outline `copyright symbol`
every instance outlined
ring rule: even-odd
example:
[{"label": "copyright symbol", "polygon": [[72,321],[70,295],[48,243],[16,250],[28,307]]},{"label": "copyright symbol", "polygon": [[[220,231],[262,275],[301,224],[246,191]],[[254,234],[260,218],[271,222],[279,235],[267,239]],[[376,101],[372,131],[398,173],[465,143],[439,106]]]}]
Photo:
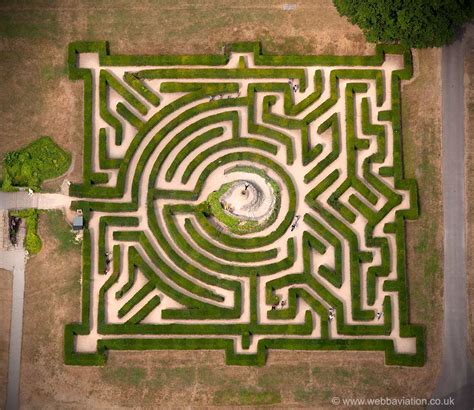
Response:
[{"label": "copyright symbol", "polygon": [[332,404],[336,406],[338,406],[340,403],[340,398],[338,397],[334,397],[330,399],[331,403]]}]

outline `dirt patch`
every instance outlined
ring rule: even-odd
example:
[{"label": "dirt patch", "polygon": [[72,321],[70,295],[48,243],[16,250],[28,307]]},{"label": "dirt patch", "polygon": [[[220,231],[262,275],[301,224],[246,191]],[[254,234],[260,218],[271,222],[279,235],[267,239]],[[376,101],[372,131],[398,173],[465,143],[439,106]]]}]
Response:
[{"label": "dirt patch", "polygon": [[7,386],[8,364],[9,341],[10,335],[11,309],[12,307],[12,295],[13,277],[12,272],[2,269],[0,269],[0,407],[2,407],[6,401]]},{"label": "dirt patch", "polygon": [[474,358],[474,256],[472,250],[474,247],[474,139],[473,135],[474,129],[474,31],[474,25],[472,24],[467,27],[465,34],[465,73],[464,77],[465,85],[465,175],[466,187],[465,185],[466,201],[465,207],[466,211],[466,254],[467,290],[468,294],[469,346],[471,357]]},{"label": "dirt patch", "polygon": [[[65,366],[63,362],[63,330],[66,323],[79,320],[80,306],[80,251],[74,248],[63,250],[46,215],[40,216],[40,234],[44,242],[44,249],[28,263],[26,277],[24,337],[22,364],[21,402],[24,406],[69,408],[124,406],[128,407],[241,405],[306,406],[329,406],[330,397],[430,397],[439,370],[442,303],[442,267],[441,152],[439,50],[415,52],[417,78],[403,87],[404,148],[407,176],[418,178],[422,214],[419,220],[407,224],[408,277],[411,294],[411,321],[427,325],[427,366],[418,369],[385,367],[382,353],[305,352],[271,352],[264,368],[224,366],[224,352],[112,352],[105,368]],[[282,3],[245,1],[206,2],[143,1],[138,4],[122,1],[97,5],[94,0],[46,3],[42,1],[14,4],[3,3],[0,7],[0,80],[7,84],[0,96],[1,112],[0,153],[16,149],[42,135],[50,135],[59,144],[73,153],[74,165],[67,178],[79,182],[81,175],[83,99],[81,82],[68,81],[64,69],[67,44],[75,40],[110,40],[112,53],[147,54],[221,53],[223,44],[245,40],[262,40],[265,51],[282,54],[371,54],[375,46],[366,43],[360,30],[338,16],[330,0],[299,0],[297,9],[291,12],[282,11]]]}]

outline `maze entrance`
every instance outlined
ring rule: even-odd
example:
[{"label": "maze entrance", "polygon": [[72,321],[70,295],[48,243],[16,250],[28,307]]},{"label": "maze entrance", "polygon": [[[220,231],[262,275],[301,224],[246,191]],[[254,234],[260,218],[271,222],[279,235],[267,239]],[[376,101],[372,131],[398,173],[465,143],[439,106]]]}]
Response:
[{"label": "maze entrance", "polygon": [[71,186],[70,195],[77,198],[72,207],[82,210],[88,227],[84,230],[81,322],[65,326],[65,361],[69,364],[96,365],[105,363],[107,350],[203,349],[224,351],[227,364],[262,365],[271,349],[316,350],[372,350],[385,352],[385,363],[399,365],[422,365],[424,361],[424,328],[410,324],[405,265],[405,221],[418,215],[416,182],[404,179],[401,152],[400,81],[412,77],[411,54],[392,46],[378,46],[373,56],[264,56],[257,42],[231,45],[223,56],[110,56],[106,43],[72,42],[69,49],[69,78],[84,81],[84,144],[83,183]]}]

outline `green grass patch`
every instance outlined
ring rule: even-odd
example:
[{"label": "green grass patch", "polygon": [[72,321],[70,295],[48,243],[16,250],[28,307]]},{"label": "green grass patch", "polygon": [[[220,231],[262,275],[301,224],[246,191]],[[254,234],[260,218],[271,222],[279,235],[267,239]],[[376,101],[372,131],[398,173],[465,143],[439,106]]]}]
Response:
[{"label": "green grass patch", "polygon": [[105,367],[102,371],[102,379],[107,382],[112,383],[127,385],[136,386],[140,384],[145,379],[146,375],[145,369],[137,367],[119,367],[115,368],[111,367]]},{"label": "green grass patch", "polygon": [[159,387],[168,385],[169,386],[186,386],[195,381],[195,377],[196,373],[194,367],[161,367],[156,369],[152,382],[153,385]]},{"label": "green grass patch", "polygon": [[337,396],[337,393],[335,396],[330,390],[322,389],[318,388],[314,390],[311,390],[299,388],[293,392],[293,397],[296,402],[303,403],[310,403],[314,406],[315,402],[325,402],[329,404],[329,401],[331,397]]},{"label": "green grass patch", "polygon": [[63,286],[60,291],[60,295],[63,296],[67,295],[72,296],[80,295],[81,288],[81,284],[79,279],[80,277],[80,271],[78,272],[76,271],[71,277],[64,282]]},{"label": "green grass patch", "polygon": [[70,226],[65,220],[62,212],[58,211],[50,211],[45,214],[46,223],[50,232],[59,243],[57,247],[57,251],[62,254],[66,253],[70,251],[76,250],[80,251],[81,248],[79,243],[75,241],[75,235]]},{"label": "green grass patch", "polygon": [[274,388],[282,389],[297,386],[301,387],[307,384],[309,380],[309,368],[307,364],[304,363],[298,366],[273,366],[265,368],[262,368],[259,374],[257,382],[258,386],[265,389]]},{"label": "green grass patch", "polygon": [[262,391],[251,389],[226,389],[224,390],[220,390],[215,393],[213,399],[213,404],[218,405],[268,405],[281,403],[282,400],[279,392],[274,390]]},{"label": "green grass patch", "polygon": [[229,388],[233,386],[243,386],[248,380],[250,376],[249,375],[248,368],[242,367],[231,367],[227,366],[223,367],[203,366],[199,366],[197,369],[197,381],[200,385],[209,386],[219,386],[220,389]]},{"label": "green grass patch", "polygon": [[358,375],[357,379],[361,385],[368,386],[372,386],[379,385],[383,383],[383,379],[379,373],[375,373],[372,369],[365,368],[361,368],[358,373]]},{"label": "green grass patch", "polygon": [[56,80],[60,78],[66,77],[67,73],[67,69],[66,67],[61,65],[62,66],[56,65],[58,66],[47,66],[42,68],[41,73],[42,78],[46,80]]},{"label": "green grass patch", "polygon": [[16,187],[30,187],[35,190],[39,190],[43,181],[59,177],[69,169],[71,162],[71,155],[58,146],[50,137],[43,136],[27,146],[17,151],[8,152],[3,159],[3,177],[2,190],[7,191],[15,190]]},{"label": "green grass patch", "polygon": [[319,367],[314,367],[312,370],[312,375],[318,379],[321,378],[326,378],[337,381],[342,381],[351,377],[351,373],[348,369],[340,367],[323,368]]},{"label": "green grass patch", "polygon": [[60,30],[58,18],[58,14],[53,11],[41,8],[37,10],[20,11],[4,11],[0,17],[0,33],[3,38],[45,39],[51,39],[56,37]]}]

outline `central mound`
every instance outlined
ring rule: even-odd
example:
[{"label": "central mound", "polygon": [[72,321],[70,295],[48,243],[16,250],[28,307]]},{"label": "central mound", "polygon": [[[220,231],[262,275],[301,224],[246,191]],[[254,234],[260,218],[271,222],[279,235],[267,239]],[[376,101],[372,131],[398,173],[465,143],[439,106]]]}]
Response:
[{"label": "central mound", "polygon": [[280,208],[280,189],[277,183],[261,170],[253,167],[235,167],[226,171],[228,175],[238,171],[240,177],[244,171],[244,178],[240,178],[223,184],[218,190],[212,192],[208,197],[206,203],[207,212],[213,216],[216,223],[234,233],[239,234],[245,234],[260,231],[272,224],[275,220]]},{"label": "central mound", "polygon": [[229,184],[229,189],[221,196],[220,201],[221,205],[226,212],[241,219],[248,220],[259,220],[266,219],[271,213],[274,207],[275,201],[275,197],[272,188],[267,184],[261,187],[251,180],[240,180]]}]

